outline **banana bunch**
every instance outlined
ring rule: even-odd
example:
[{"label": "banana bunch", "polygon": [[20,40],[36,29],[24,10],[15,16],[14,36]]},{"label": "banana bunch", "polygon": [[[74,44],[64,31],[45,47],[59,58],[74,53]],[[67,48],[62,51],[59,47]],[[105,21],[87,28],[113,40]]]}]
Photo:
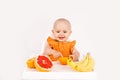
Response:
[{"label": "banana bunch", "polygon": [[72,59],[68,59],[67,62],[67,64],[75,70],[81,72],[89,72],[94,70],[94,60],[90,55],[90,53],[87,53],[85,57],[80,61],[76,62],[75,61],[74,63]]}]

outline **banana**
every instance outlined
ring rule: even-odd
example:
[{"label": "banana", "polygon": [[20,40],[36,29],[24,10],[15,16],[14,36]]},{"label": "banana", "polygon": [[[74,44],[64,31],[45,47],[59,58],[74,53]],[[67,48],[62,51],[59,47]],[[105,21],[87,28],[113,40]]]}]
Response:
[{"label": "banana", "polygon": [[89,54],[89,61],[86,67],[88,71],[90,71],[94,70],[94,65],[95,67],[94,63],[95,65],[94,60]]},{"label": "banana", "polygon": [[74,69],[76,65],[70,57],[67,61],[67,64],[73,68]]},{"label": "banana", "polygon": [[87,54],[79,63],[78,61],[78,65],[81,65],[86,66],[87,65],[89,60],[89,55],[91,54],[87,53]]},{"label": "banana", "polygon": [[77,71],[84,72],[88,72],[93,70],[94,68],[94,59],[90,56],[89,52],[85,57],[85,59],[84,57],[81,61],[77,62],[73,62],[73,60],[69,59],[68,58],[67,64],[72,68]]},{"label": "banana", "polygon": [[94,59],[90,56],[92,55],[88,54],[88,62],[86,66],[83,67],[86,68],[82,70],[84,71],[88,71],[86,72],[90,71],[93,71],[94,67]]}]

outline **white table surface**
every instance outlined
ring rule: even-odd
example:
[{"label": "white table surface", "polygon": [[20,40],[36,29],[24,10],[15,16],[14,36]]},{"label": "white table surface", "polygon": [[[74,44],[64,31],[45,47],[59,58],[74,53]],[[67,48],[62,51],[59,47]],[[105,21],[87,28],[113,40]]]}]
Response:
[{"label": "white table surface", "polygon": [[77,79],[78,80],[97,80],[97,76],[96,72],[78,72],[74,70],[70,67],[67,65],[62,65],[57,62],[53,62],[53,67],[51,71],[49,72],[39,72],[35,69],[26,68],[28,67],[26,66],[25,66],[22,76],[22,80],[44,80],[42,79],[47,80],[45,79],[49,80],[51,79],[54,80],[52,79],[58,80],[62,80],[67,79],[71,80],[69,79],[73,80]]}]

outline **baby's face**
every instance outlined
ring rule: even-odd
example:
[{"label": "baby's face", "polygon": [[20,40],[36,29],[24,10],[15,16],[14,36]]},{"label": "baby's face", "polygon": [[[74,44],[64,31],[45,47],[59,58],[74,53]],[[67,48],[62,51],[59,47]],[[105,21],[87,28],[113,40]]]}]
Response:
[{"label": "baby's face", "polygon": [[54,36],[56,40],[61,41],[67,41],[67,40],[69,37],[71,33],[71,28],[70,24],[63,22],[59,22],[55,24],[53,30],[52,31]]}]

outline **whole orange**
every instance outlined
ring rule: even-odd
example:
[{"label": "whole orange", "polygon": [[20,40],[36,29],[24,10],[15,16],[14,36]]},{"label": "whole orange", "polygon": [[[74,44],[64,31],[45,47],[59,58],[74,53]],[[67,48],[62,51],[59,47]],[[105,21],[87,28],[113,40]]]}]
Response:
[{"label": "whole orange", "polygon": [[68,57],[61,57],[57,60],[61,63],[59,64],[66,65],[67,63]]}]

